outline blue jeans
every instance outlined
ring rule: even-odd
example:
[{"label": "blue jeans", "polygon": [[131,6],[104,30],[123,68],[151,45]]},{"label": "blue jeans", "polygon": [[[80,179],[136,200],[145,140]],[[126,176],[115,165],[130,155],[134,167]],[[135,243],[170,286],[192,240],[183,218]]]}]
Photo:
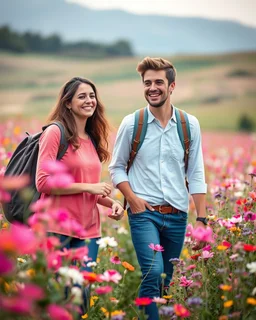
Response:
[{"label": "blue jeans", "polygon": [[[75,248],[79,248],[85,246],[89,247],[88,248],[88,257],[92,259],[89,261],[94,261],[96,262],[98,251],[98,249],[99,245],[95,242],[101,238],[92,238],[89,243],[86,243],[85,240],[82,240],[78,238],[71,237],[64,235],[54,233],[50,233],[50,235],[53,235],[59,238],[61,243],[64,244],[62,248],[66,248],[68,249]],[[83,304],[81,307],[83,313],[86,313],[90,299],[90,288],[88,285],[83,291],[82,293],[83,297]],[[80,270],[85,271],[92,272],[92,268],[87,266],[81,266]],[[68,294],[68,287],[66,287],[65,291],[65,295],[67,298]],[[79,287],[81,286],[79,285],[75,285]]]},{"label": "blue jeans", "polygon": [[[161,296],[162,282],[161,274],[165,272],[164,286],[169,287],[173,272],[173,264],[168,261],[172,258],[179,258],[183,245],[185,236],[187,221],[187,213],[181,211],[175,214],[162,214],[156,211],[152,212],[147,209],[145,212],[137,214],[132,214],[129,208],[128,213],[132,239],[136,253],[138,261],[140,265],[142,273],[142,281],[139,294],[140,297],[148,297],[152,298]],[[149,316],[148,320],[158,320],[159,318],[157,306],[154,302],[145,307],[145,313]],[[149,247],[149,243],[158,244],[164,247],[164,252],[158,252],[154,255],[153,251]]]}]

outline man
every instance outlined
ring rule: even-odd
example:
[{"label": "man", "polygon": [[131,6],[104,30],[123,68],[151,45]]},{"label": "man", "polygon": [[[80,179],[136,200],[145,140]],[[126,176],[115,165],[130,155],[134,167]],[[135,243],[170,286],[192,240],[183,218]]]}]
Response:
[{"label": "man", "polygon": [[[130,114],[124,118],[118,131],[112,159],[109,168],[113,184],[121,191],[128,203],[128,213],[132,239],[142,273],[142,281],[139,296],[152,298],[161,296],[161,274],[165,273],[164,287],[168,288],[173,272],[173,266],[169,259],[179,258],[184,241],[187,219],[189,197],[185,182],[185,175],[184,152],[178,135],[175,108],[171,103],[171,95],[175,88],[175,81],[176,71],[174,67],[169,61],[159,58],[146,57],[138,65],[137,70],[142,78],[144,89],[144,96],[148,103],[148,125],[145,138],[127,175],[126,169],[131,149],[134,124],[134,114]],[[203,158],[202,153],[200,128],[198,120],[193,115],[188,115],[191,137],[187,176],[189,184],[189,191],[193,198],[199,219],[195,225],[201,227],[206,223],[206,213],[205,196],[207,187],[205,183]],[[157,305],[153,303],[146,307],[146,312],[149,316],[148,320],[159,320]],[[157,252],[152,263],[152,251],[149,247],[149,243],[159,244],[164,248],[164,252]],[[196,245],[196,249],[202,248],[203,244],[201,243]]]}]

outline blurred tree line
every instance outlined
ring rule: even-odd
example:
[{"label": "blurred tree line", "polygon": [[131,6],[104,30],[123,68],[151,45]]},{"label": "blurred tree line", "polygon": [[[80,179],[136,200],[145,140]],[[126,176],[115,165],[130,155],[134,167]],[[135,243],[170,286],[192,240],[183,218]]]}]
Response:
[{"label": "blurred tree line", "polygon": [[40,53],[63,54],[63,55],[99,58],[118,56],[133,56],[134,54],[130,43],[126,40],[119,40],[111,44],[106,44],[89,41],[82,41],[71,43],[64,43],[60,36],[55,34],[46,37],[41,35],[38,33],[27,32],[23,33],[19,33],[10,29],[8,25],[0,27],[0,50],[6,50],[18,53],[24,53],[29,52]]}]

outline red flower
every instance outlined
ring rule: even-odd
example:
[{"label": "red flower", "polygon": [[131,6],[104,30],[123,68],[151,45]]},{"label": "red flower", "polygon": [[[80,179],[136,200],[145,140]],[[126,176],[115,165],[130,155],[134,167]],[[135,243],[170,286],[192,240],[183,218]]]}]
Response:
[{"label": "red flower", "polygon": [[192,255],[190,258],[194,260],[198,260],[198,259],[201,255],[199,252],[198,254]]},{"label": "red flower", "polygon": [[185,318],[190,316],[190,311],[183,306],[184,305],[179,304],[175,304],[174,306],[174,310],[176,315],[182,318]]},{"label": "red flower", "polygon": [[135,300],[135,304],[138,306],[146,306],[152,303],[152,299],[147,297],[142,297],[140,298],[136,298]]},{"label": "red flower", "polygon": [[243,247],[244,250],[249,252],[253,252],[256,251],[256,245],[246,244],[244,244]]}]

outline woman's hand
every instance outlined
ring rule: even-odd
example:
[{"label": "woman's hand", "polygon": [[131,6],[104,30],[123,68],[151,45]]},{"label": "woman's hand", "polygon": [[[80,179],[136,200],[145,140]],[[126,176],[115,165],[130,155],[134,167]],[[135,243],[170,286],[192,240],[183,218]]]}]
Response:
[{"label": "woman's hand", "polygon": [[104,197],[107,197],[111,192],[111,185],[107,183],[103,182],[99,183],[91,184],[86,184],[86,189],[85,191],[92,194],[101,195]]},{"label": "woman's hand", "polygon": [[112,205],[112,213],[108,215],[108,217],[115,220],[119,220],[122,219],[122,218],[124,214],[124,210],[123,206],[119,203],[120,202],[114,201]]}]

